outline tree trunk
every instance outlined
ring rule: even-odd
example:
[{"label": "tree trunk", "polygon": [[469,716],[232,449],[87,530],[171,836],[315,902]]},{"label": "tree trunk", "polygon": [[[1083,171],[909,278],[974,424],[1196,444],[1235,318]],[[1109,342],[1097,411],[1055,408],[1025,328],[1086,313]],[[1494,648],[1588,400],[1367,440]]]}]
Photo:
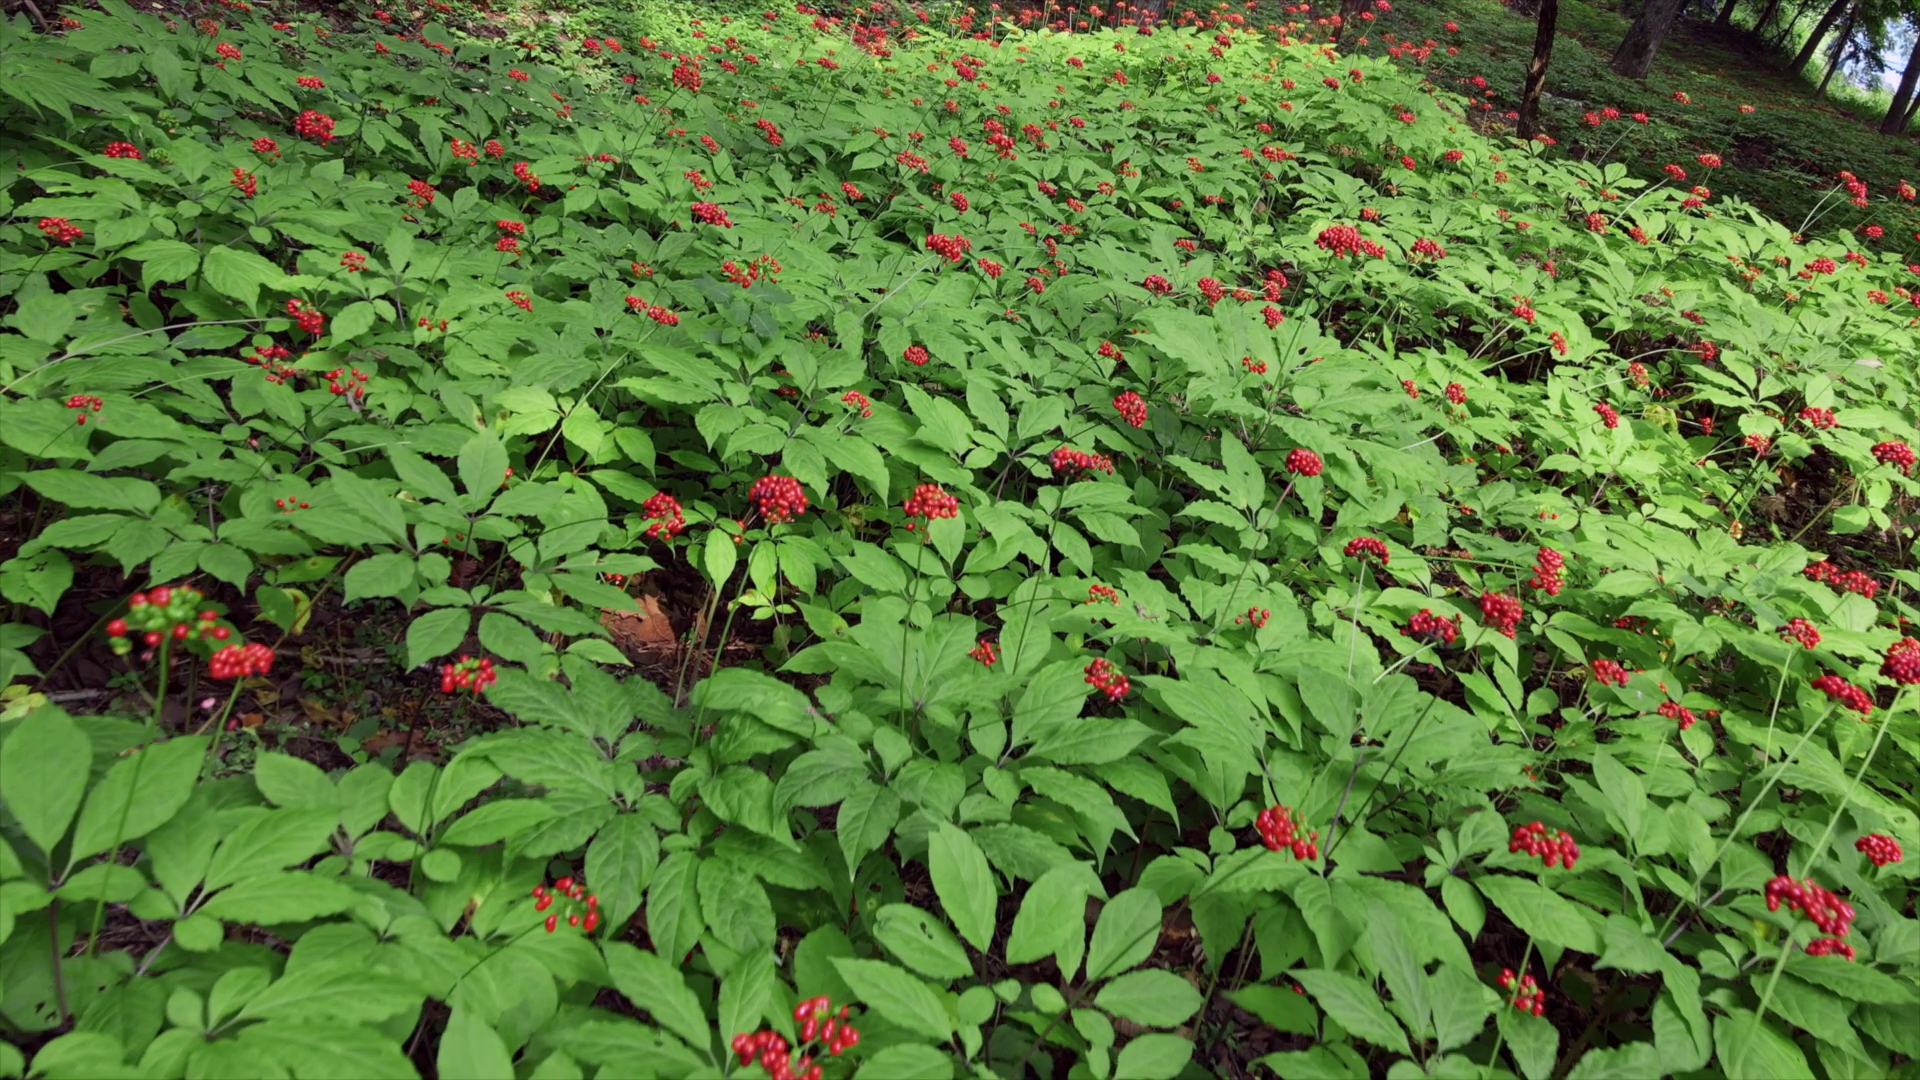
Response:
[{"label": "tree trunk", "polygon": [[1899,135],[1904,133],[1910,107],[1916,86],[1920,81],[1920,30],[1916,30],[1915,43],[1909,54],[1901,79],[1895,91],[1887,113],[1879,127],[1879,132],[1888,135]]},{"label": "tree trunk", "polygon": [[1725,29],[1730,27],[1733,14],[1739,0],[1725,0],[1717,15],[1714,25],[1718,28]]},{"label": "tree trunk", "polygon": [[1358,19],[1359,15],[1368,8],[1368,0],[1343,0],[1340,11],[1341,21],[1334,34],[1333,43],[1336,47],[1340,45],[1346,33]]},{"label": "tree trunk", "polygon": [[1661,45],[1676,20],[1683,0],[1650,0],[1632,25],[1613,57],[1610,66],[1615,73],[1624,77],[1645,80]]},{"label": "tree trunk", "polygon": [[1753,29],[1753,34],[1760,36],[1777,12],[1780,4],[1780,0],[1768,0],[1763,10]]},{"label": "tree trunk", "polygon": [[1821,42],[1832,27],[1849,5],[1850,0],[1833,0],[1789,68],[1790,72],[1797,75],[1803,72],[1816,53]]},{"label": "tree trunk", "polygon": [[1816,100],[1823,99],[1833,77],[1842,65],[1847,53],[1850,40],[1857,21],[1859,10],[1857,6],[1850,10],[1846,21],[1832,51],[1832,55],[1826,71],[1816,91]]},{"label": "tree trunk", "polygon": [[1532,59],[1527,71],[1519,114],[1518,133],[1521,138],[1531,140],[1538,132],[1538,109],[1548,70],[1557,22],[1558,0],[1541,0],[1538,16],[1536,37]]}]

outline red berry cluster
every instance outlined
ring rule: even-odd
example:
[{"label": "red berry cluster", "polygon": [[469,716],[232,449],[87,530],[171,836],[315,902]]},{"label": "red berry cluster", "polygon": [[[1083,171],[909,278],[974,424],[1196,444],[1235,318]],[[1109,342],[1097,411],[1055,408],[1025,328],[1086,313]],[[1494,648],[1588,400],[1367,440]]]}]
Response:
[{"label": "red berry cluster", "polygon": [[1572,871],[1581,853],[1576,841],[1566,832],[1558,831],[1551,836],[1543,822],[1536,822],[1516,828],[1509,846],[1510,853],[1521,853],[1543,858],[1545,866],[1551,868],[1563,862],[1567,869]]},{"label": "red berry cluster", "polygon": [[1403,636],[1410,636],[1437,642],[1446,645],[1451,645],[1457,640],[1460,630],[1460,625],[1457,619],[1448,619],[1436,615],[1429,609],[1423,609],[1412,617],[1407,628],[1402,631]]},{"label": "red berry cluster", "polygon": [[1815,429],[1824,430],[1834,429],[1837,425],[1837,419],[1832,410],[1808,406],[1800,411],[1799,418]]},{"label": "red berry cluster", "polygon": [[1345,546],[1343,554],[1350,558],[1374,558],[1383,568],[1390,563],[1390,554],[1382,541],[1369,537],[1361,537],[1351,541]]},{"label": "red berry cluster", "polygon": [[989,668],[998,662],[1000,655],[994,642],[980,640],[969,653],[969,657]]},{"label": "red berry cluster", "polygon": [[929,350],[923,345],[916,344],[910,346],[905,350],[903,358],[907,362],[917,367],[923,367],[930,363],[931,357]]},{"label": "red berry cluster", "polygon": [[1056,449],[1051,456],[1050,463],[1055,475],[1063,477],[1072,477],[1083,473],[1096,472],[1113,473],[1114,469],[1111,459],[1104,455],[1086,453],[1063,446]]},{"label": "red berry cluster", "polygon": [[102,399],[96,396],[74,394],[64,403],[67,409],[80,411],[80,415],[77,418],[77,424],[83,426],[87,423],[87,413],[98,413],[105,407]]},{"label": "red berry cluster", "polygon": [[154,647],[169,639],[178,642],[201,640],[224,642],[232,636],[232,628],[221,622],[216,612],[199,608],[205,597],[199,590],[189,587],[176,588],[163,586],[146,593],[136,593],[129,599],[129,611],[126,617],[112,620],[105,628],[115,655],[124,656],[133,648],[128,636],[138,632],[147,646]]},{"label": "red berry cluster", "polygon": [[1530,975],[1517,977],[1511,969],[1504,969],[1498,982],[1501,989],[1515,991],[1512,1006],[1522,1012],[1529,1012],[1536,1017],[1544,1014],[1545,992],[1538,985],[1534,977]]},{"label": "red berry cluster", "polygon": [[258,177],[251,171],[239,168],[234,168],[231,175],[230,184],[236,191],[240,197],[250,199],[256,197],[258,193]]},{"label": "red berry cluster", "polygon": [[335,122],[330,116],[313,110],[305,110],[294,120],[293,132],[298,136],[322,143],[332,142]]},{"label": "red berry cluster", "polygon": [[1086,668],[1085,682],[1106,695],[1111,701],[1118,702],[1125,698],[1130,691],[1131,686],[1129,678],[1123,674],[1109,661],[1103,658],[1096,658]]},{"label": "red berry cluster", "polygon": [[1115,605],[1119,605],[1121,601],[1118,591],[1109,586],[1097,583],[1089,586],[1087,604],[1105,602]]},{"label": "red berry cluster", "polygon": [[[940,519],[956,518],[960,515],[958,499],[936,484],[922,484],[917,486],[912,496],[906,500],[904,508],[908,518],[925,518],[929,522]],[[908,524],[910,530],[916,526]]]},{"label": "red berry cluster", "polygon": [[1906,637],[1889,649],[1881,668],[1881,674],[1898,683],[1908,685],[1920,685],[1920,639]]},{"label": "red berry cluster", "polygon": [[1604,425],[1608,429],[1615,429],[1619,427],[1620,416],[1617,410],[1609,404],[1602,402],[1593,406],[1593,410],[1600,416]]},{"label": "red berry cluster", "polygon": [[1305,448],[1296,448],[1286,457],[1285,466],[1288,472],[1296,476],[1317,477],[1324,471],[1324,463],[1319,454]]},{"label": "red berry cluster", "polygon": [[275,657],[274,651],[268,645],[256,644],[232,644],[214,653],[209,662],[209,673],[212,678],[223,681],[244,677],[267,674],[271,671]]},{"label": "red berry cluster", "polygon": [[1495,592],[1483,592],[1479,604],[1484,624],[1510,638],[1516,638],[1516,629],[1522,617],[1522,604],[1517,598]]},{"label": "red berry cluster", "polygon": [[1264,845],[1271,851],[1290,851],[1297,860],[1312,861],[1319,858],[1318,831],[1302,836],[1304,824],[1297,812],[1283,805],[1276,805],[1261,811],[1254,823]]},{"label": "red berry cluster", "polygon": [[515,306],[526,312],[531,313],[534,309],[532,298],[526,292],[519,290],[509,290],[504,297]]},{"label": "red berry cluster", "polygon": [[120,159],[143,160],[143,154],[134,144],[123,142],[110,142],[104,149],[104,155],[108,158]]},{"label": "red berry cluster", "polygon": [[1903,848],[1893,837],[1883,834],[1870,834],[1859,838],[1855,843],[1856,850],[1866,855],[1877,869],[1903,861]]},{"label": "red berry cluster", "polygon": [[1262,629],[1268,624],[1271,618],[1271,609],[1259,608],[1249,608],[1246,614],[1236,617],[1235,626],[1251,624],[1256,630]]},{"label": "red berry cluster", "polygon": [[[792,1061],[790,1046],[780,1034],[770,1031],[736,1035],[731,1044],[743,1067],[756,1063],[774,1080],[820,1080],[822,1069],[808,1054]],[[846,1022],[851,1008],[843,1006],[837,1015],[829,1015],[831,1004],[828,998],[820,997],[801,1003],[795,1010],[795,1019],[801,1026],[801,1046],[820,1038],[827,1054],[837,1057],[860,1043],[860,1033]]]},{"label": "red berry cluster", "polygon": [[317,337],[324,332],[326,316],[318,310],[307,306],[305,301],[296,298],[287,300],[286,307],[287,313],[295,318],[297,324],[302,331]]},{"label": "red berry cluster", "polygon": [[1534,577],[1529,582],[1530,587],[1545,592],[1551,596],[1558,596],[1564,587],[1563,573],[1564,565],[1564,556],[1553,549],[1543,546],[1537,551]]},{"label": "red berry cluster", "polygon": [[349,396],[356,402],[363,400],[366,396],[369,377],[358,369],[349,370],[342,367],[326,373],[330,393],[335,396]]},{"label": "red berry cluster", "polygon": [[483,693],[498,680],[491,658],[476,659],[464,653],[456,663],[443,664],[441,675],[441,693],[452,694],[463,690],[470,691],[477,696]]},{"label": "red berry cluster", "polygon": [[770,525],[792,521],[809,509],[809,501],[798,479],[782,476],[768,476],[756,481],[751,491],[750,498],[766,517]]},{"label": "red berry cluster", "polygon": [[1146,402],[1135,391],[1127,391],[1116,397],[1113,403],[1115,408],[1126,421],[1134,428],[1143,428],[1146,422],[1148,410]]},{"label": "red berry cluster", "polygon": [[1743,444],[1755,452],[1757,456],[1764,457],[1770,453],[1772,440],[1766,436],[1755,434],[1746,436]]},{"label": "red berry cluster", "polygon": [[1909,444],[1897,442],[1884,442],[1874,446],[1871,452],[1877,461],[1896,468],[1904,474],[1911,475],[1916,463],[1916,453]]},{"label": "red berry cluster", "polygon": [[946,259],[950,263],[956,265],[964,263],[972,246],[970,241],[959,235],[949,236],[942,234],[931,234],[926,239],[923,244],[927,250]]},{"label": "red berry cluster", "polygon": [[873,414],[871,401],[864,393],[857,391],[849,391],[841,397],[841,402],[849,407],[859,410],[861,418],[871,418]]},{"label": "red berry cluster", "polygon": [[58,217],[47,217],[39,220],[38,227],[47,238],[57,245],[68,245],[84,237],[84,230],[70,223],[69,219]]},{"label": "red berry cluster", "polygon": [[1873,705],[1871,697],[1867,692],[1836,675],[1828,674],[1812,680],[1811,684],[1813,688],[1824,693],[1831,699],[1861,714],[1863,722],[1871,714]]},{"label": "red berry cluster", "polygon": [[1802,573],[1811,580],[1828,584],[1837,589],[1858,594],[1870,600],[1875,598],[1880,588],[1880,583],[1864,571],[1841,571],[1827,559],[1810,564]]},{"label": "red berry cluster", "polygon": [[1855,915],[1854,909],[1835,894],[1809,879],[1803,882],[1781,875],[1769,881],[1764,890],[1768,911],[1778,911],[1783,902],[1802,913],[1824,933],[1837,938],[1848,938]]},{"label": "red berry cluster", "polygon": [[1466,404],[1468,400],[1467,392],[1462,384],[1455,382],[1447,385],[1444,389],[1445,396],[1450,403],[1457,406]]},{"label": "red berry cluster", "polygon": [[1798,642],[1805,648],[1810,650],[1818,647],[1822,640],[1822,636],[1816,627],[1808,620],[1796,617],[1790,620],[1780,631],[1783,637]]},{"label": "red berry cluster", "polygon": [[653,304],[636,295],[625,296],[625,302],[634,313],[643,314],[662,326],[673,327],[679,324],[679,316],[661,305]]},{"label": "red berry cluster", "polygon": [[[571,877],[561,877],[550,888],[544,885],[536,886],[532,892],[536,912],[548,912],[558,900],[565,900],[570,911],[565,918],[568,925],[592,934],[600,922],[598,895],[585,893],[584,883]],[[562,916],[557,911],[547,915],[544,927],[549,934],[557,932]]]},{"label": "red berry cluster", "polygon": [[304,501],[295,499],[275,499],[275,507],[288,515],[298,510],[311,509],[310,504]]},{"label": "red berry cluster", "polygon": [[665,538],[670,540],[685,530],[686,523],[682,506],[674,496],[664,493],[657,493],[646,500],[642,507],[642,519],[655,521],[646,531],[645,535],[649,540]]},{"label": "red berry cluster", "polygon": [[1345,258],[1350,255],[1361,254],[1376,258],[1385,257],[1385,249],[1376,243],[1361,236],[1356,227],[1348,225],[1335,225],[1321,231],[1316,240],[1316,246],[1331,253],[1337,258]]},{"label": "red berry cluster", "polygon": [[1418,401],[1420,394],[1417,384],[1411,380],[1402,380],[1401,384],[1408,397]]},{"label": "red berry cluster", "polygon": [[1678,721],[1680,731],[1687,731],[1697,722],[1697,718],[1690,709],[1675,702],[1669,701],[1664,703],[1657,709],[1661,716]]},{"label": "red berry cluster", "polygon": [[1631,677],[1626,669],[1618,662],[1608,659],[1600,659],[1593,662],[1592,668],[1595,679],[1603,685],[1614,685],[1625,688]]},{"label": "red berry cluster", "polygon": [[1142,287],[1147,291],[1156,295],[1169,295],[1173,290],[1173,286],[1164,276],[1156,274],[1145,278],[1142,283]]},{"label": "red berry cluster", "polygon": [[692,205],[691,212],[694,218],[701,223],[719,226],[732,229],[733,225],[726,210],[716,204],[708,202],[700,202]]},{"label": "red berry cluster", "polygon": [[1808,944],[1805,951],[1807,955],[1816,956],[1837,955],[1852,963],[1856,958],[1856,949],[1835,938],[1818,938]]}]

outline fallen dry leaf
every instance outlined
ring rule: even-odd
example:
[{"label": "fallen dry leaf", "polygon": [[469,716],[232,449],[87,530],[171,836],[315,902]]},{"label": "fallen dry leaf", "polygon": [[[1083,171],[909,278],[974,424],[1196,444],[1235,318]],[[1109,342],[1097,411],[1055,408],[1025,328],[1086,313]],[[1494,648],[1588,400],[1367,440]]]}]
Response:
[{"label": "fallen dry leaf", "polygon": [[645,651],[674,645],[675,636],[670,620],[661,608],[658,597],[644,593],[636,597],[642,610],[638,612],[603,611],[601,623],[612,635],[615,645],[628,651]]}]

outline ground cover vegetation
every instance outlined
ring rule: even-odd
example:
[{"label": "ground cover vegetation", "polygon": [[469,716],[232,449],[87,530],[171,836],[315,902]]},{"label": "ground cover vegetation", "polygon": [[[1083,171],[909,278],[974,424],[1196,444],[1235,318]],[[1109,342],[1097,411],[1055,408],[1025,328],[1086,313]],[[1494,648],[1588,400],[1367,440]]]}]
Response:
[{"label": "ground cover vegetation", "polygon": [[[929,1077],[1911,1075],[1919,1052],[1920,930],[1913,907],[1916,771],[1915,368],[1920,246],[1903,227],[1913,188],[1820,175],[1828,215],[1796,231],[1723,194],[1728,159],[1710,150],[1666,162],[1657,176],[1476,130],[1473,101],[1409,57],[1343,56],[1312,12],[1193,11],[1067,34],[1013,11],[701,12],[637,34],[526,42],[380,10],[361,25],[246,7],[173,22],[107,0],[42,35],[20,18],[0,28],[9,161],[0,210],[0,497],[5,499],[0,676],[0,1076]],[[438,753],[344,762],[287,752],[240,718],[298,691],[316,620],[355,620],[388,635],[389,695],[482,703],[510,719]],[[85,715],[67,678],[91,665],[141,707]],[[619,628],[673,626],[638,646]]]}]

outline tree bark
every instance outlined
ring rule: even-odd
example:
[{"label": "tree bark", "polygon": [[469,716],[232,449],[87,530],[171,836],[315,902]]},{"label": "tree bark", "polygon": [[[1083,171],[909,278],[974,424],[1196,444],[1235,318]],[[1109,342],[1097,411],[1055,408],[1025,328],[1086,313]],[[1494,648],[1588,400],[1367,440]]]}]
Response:
[{"label": "tree bark", "polygon": [[1845,59],[1849,42],[1857,21],[1859,8],[1856,6],[1849,11],[1847,19],[1835,43],[1827,69],[1816,91],[1816,100],[1823,99],[1831,81]]},{"label": "tree bark", "polygon": [[1527,71],[1519,114],[1518,133],[1521,138],[1531,140],[1538,132],[1538,109],[1550,61],[1557,23],[1558,0],[1541,0],[1537,21],[1537,30],[1532,59]]},{"label": "tree bark", "polygon": [[1662,43],[1676,20],[1683,0],[1650,0],[1632,25],[1613,57],[1610,66],[1615,73],[1628,78],[1644,80]]},{"label": "tree bark", "polygon": [[1828,32],[1848,7],[1850,0],[1833,0],[1809,36],[1806,42],[1790,67],[1790,72],[1797,75],[1803,72],[1816,54],[1820,44]]},{"label": "tree bark", "polygon": [[1780,0],[1768,0],[1753,29],[1753,33],[1757,36],[1763,32],[1778,11]]},{"label": "tree bark", "polygon": [[1879,133],[1889,135],[1899,135],[1904,133],[1909,115],[1910,104],[1914,95],[1916,83],[1920,83],[1920,29],[1917,29],[1913,48],[1910,52],[1900,81],[1896,88],[1887,113],[1879,127]]},{"label": "tree bark", "polygon": [[1739,0],[1725,0],[1717,15],[1714,25],[1718,28],[1723,29],[1730,27],[1733,14]]},{"label": "tree bark", "polygon": [[1358,21],[1358,16],[1368,8],[1368,0],[1343,0],[1340,11],[1341,21],[1335,32],[1333,43],[1336,47],[1340,45],[1352,24]]}]

